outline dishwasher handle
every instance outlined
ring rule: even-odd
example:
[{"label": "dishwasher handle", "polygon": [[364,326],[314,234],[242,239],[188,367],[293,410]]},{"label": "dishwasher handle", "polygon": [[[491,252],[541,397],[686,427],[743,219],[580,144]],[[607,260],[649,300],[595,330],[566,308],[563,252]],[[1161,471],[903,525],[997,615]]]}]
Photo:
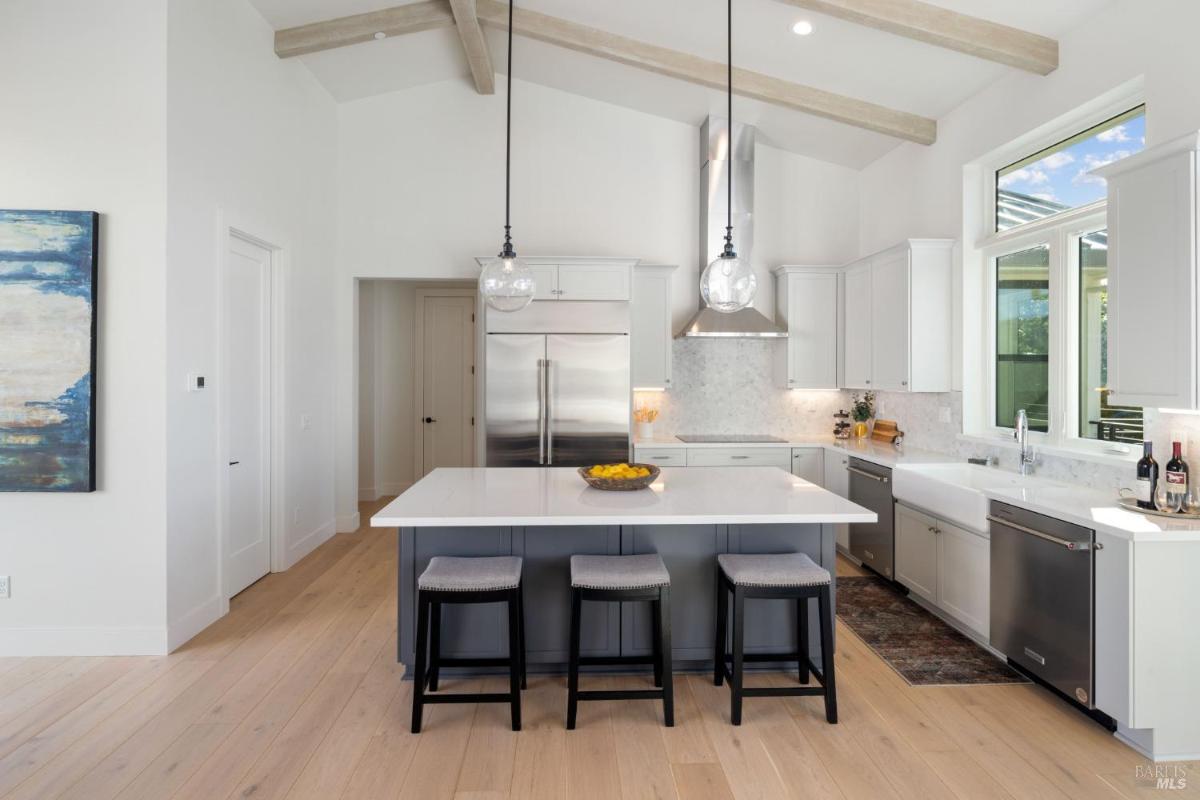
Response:
[{"label": "dishwasher handle", "polygon": [[1036,537],[1063,547],[1068,550],[1073,551],[1085,552],[1091,550],[1103,550],[1103,544],[1094,542],[1068,540],[1039,531],[993,515],[988,515],[987,519],[991,522],[1003,525],[1013,529]]},{"label": "dishwasher handle", "polygon": [[887,477],[874,474],[869,472],[852,466],[848,466],[846,471],[882,483],[889,483],[890,479]]}]

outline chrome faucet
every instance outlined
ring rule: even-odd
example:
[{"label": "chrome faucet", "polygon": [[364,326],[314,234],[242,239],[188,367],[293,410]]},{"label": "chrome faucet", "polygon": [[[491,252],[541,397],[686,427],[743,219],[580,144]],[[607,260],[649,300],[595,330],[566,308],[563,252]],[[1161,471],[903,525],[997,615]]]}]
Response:
[{"label": "chrome faucet", "polygon": [[1018,467],[1020,475],[1029,475],[1036,458],[1033,448],[1028,444],[1028,417],[1025,409],[1019,409],[1016,415],[1014,436],[1020,447]]}]

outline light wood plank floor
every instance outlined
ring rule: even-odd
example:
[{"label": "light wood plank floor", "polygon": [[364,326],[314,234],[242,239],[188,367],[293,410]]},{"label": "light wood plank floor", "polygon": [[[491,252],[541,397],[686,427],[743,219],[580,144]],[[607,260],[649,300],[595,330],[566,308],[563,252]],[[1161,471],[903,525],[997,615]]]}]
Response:
[{"label": "light wood plank floor", "polygon": [[[1186,791],[1162,792],[1136,780],[1137,755],[1041,689],[1030,686],[911,688],[843,626],[839,628],[838,672],[841,724],[826,725],[820,699],[748,700],[742,728],[728,725],[728,692],[703,676],[677,676],[677,726],[663,729],[658,705],[650,702],[582,703],[578,731],[564,731],[564,679],[533,677],[524,700],[525,731],[511,733],[505,705],[444,705],[428,708],[423,735],[408,733],[410,690],[395,662],[395,532],[366,529],[336,536],[291,570],[265,578],[234,599],[231,613],[175,654],[159,658],[0,658],[0,797],[34,799],[233,798],[598,798],[1075,798],[1200,797],[1200,774],[1193,774]],[[643,677],[593,678],[612,687],[645,683]],[[460,682],[463,689],[504,683],[490,679]],[[781,684],[787,675],[759,675],[754,681]],[[851,575],[856,568],[843,561],[838,572]],[[380,504],[363,504],[364,520]]]}]

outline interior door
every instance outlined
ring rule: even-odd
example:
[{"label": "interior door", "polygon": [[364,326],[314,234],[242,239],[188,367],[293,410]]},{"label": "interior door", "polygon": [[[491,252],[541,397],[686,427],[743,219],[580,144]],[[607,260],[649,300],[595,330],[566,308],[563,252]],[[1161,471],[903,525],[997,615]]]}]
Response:
[{"label": "interior door", "polygon": [[543,370],[541,366],[546,356],[546,336],[539,334],[488,334],[486,338],[486,465],[492,467],[538,466],[544,461],[544,444],[541,437],[542,423],[541,419]]},{"label": "interior door", "polygon": [[226,332],[225,370],[226,440],[224,449],[227,454],[225,497],[226,556],[225,560],[226,592],[230,597],[270,572],[270,448],[269,444],[270,356],[270,290],[271,250],[231,235],[225,286]]},{"label": "interior door", "polygon": [[556,466],[580,466],[598,463],[626,461],[629,457],[630,392],[629,381],[629,336],[616,334],[546,335],[547,376],[549,380],[546,445],[547,463]]},{"label": "interior door", "polygon": [[886,391],[908,391],[910,342],[909,319],[909,252],[905,249],[895,254],[878,259],[873,264],[871,278],[871,298],[870,307],[872,320],[871,349],[871,389]]},{"label": "interior door", "polygon": [[474,465],[472,419],[474,412],[474,321],[474,298],[465,296],[426,296],[423,301],[422,360],[422,392],[420,413],[422,421],[422,476],[439,467],[464,467]]},{"label": "interior door", "polygon": [[870,306],[872,274],[871,265],[869,261],[850,267],[845,274],[845,309],[844,363],[843,367],[845,388],[871,389],[871,367],[872,327],[873,323]]}]

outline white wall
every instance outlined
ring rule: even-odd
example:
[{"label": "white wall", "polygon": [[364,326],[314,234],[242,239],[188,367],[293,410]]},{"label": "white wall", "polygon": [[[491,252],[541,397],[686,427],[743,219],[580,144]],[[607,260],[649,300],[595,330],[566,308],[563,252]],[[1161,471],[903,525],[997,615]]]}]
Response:
[{"label": "white wall", "polygon": [[0,494],[0,573],[12,577],[12,598],[0,601],[0,655],[163,652],[166,640],[164,465],[164,320],[166,44],[166,7],[154,0],[7,0],[0,7],[0,207],[22,209],[74,209],[100,212],[98,414],[98,491],[90,494]]},{"label": "white wall", "polygon": [[[475,256],[493,254],[501,243],[504,206],[504,86],[491,97],[479,96],[467,81],[453,80],[339,105],[338,173],[340,213],[339,276],[336,290],[338,374],[338,529],[350,529],[357,524],[356,440],[355,278],[476,278]],[[651,262],[680,264],[674,287],[674,324],[681,327],[696,307],[698,290],[699,128],[517,80],[514,93],[512,218],[515,247],[524,255],[634,256]],[[781,263],[839,263],[854,258],[857,241],[857,172],[760,145],[756,173],[756,243],[754,260],[762,290],[755,304],[772,316],[773,287],[769,269]]]},{"label": "white wall", "polygon": [[376,450],[376,397],[377,322],[376,307],[377,295],[374,281],[361,281],[358,285],[358,306],[359,310],[358,339],[359,344],[358,419],[358,480],[360,501],[374,501],[383,495],[377,487]]},{"label": "white wall", "polygon": [[[283,415],[277,422],[284,455],[282,474],[282,541],[276,552],[276,569],[289,566],[333,533],[333,398],[329,377],[333,372],[332,295],[336,232],[335,163],[336,117],[335,103],[300,63],[278,59],[273,52],[273,29],[245,0],[170,0],[168,22],[167,176],[168,180],[167,371],[167,519],[168,614],[173,647],[211,622],[224,608],[220,579],[218,478],[222,471],[218,434],[221,357],[219,350],[220,270],[230,225],[282,249]],[[184,391],[189,371],[211,376],[210,389],[195,394]]]}]

